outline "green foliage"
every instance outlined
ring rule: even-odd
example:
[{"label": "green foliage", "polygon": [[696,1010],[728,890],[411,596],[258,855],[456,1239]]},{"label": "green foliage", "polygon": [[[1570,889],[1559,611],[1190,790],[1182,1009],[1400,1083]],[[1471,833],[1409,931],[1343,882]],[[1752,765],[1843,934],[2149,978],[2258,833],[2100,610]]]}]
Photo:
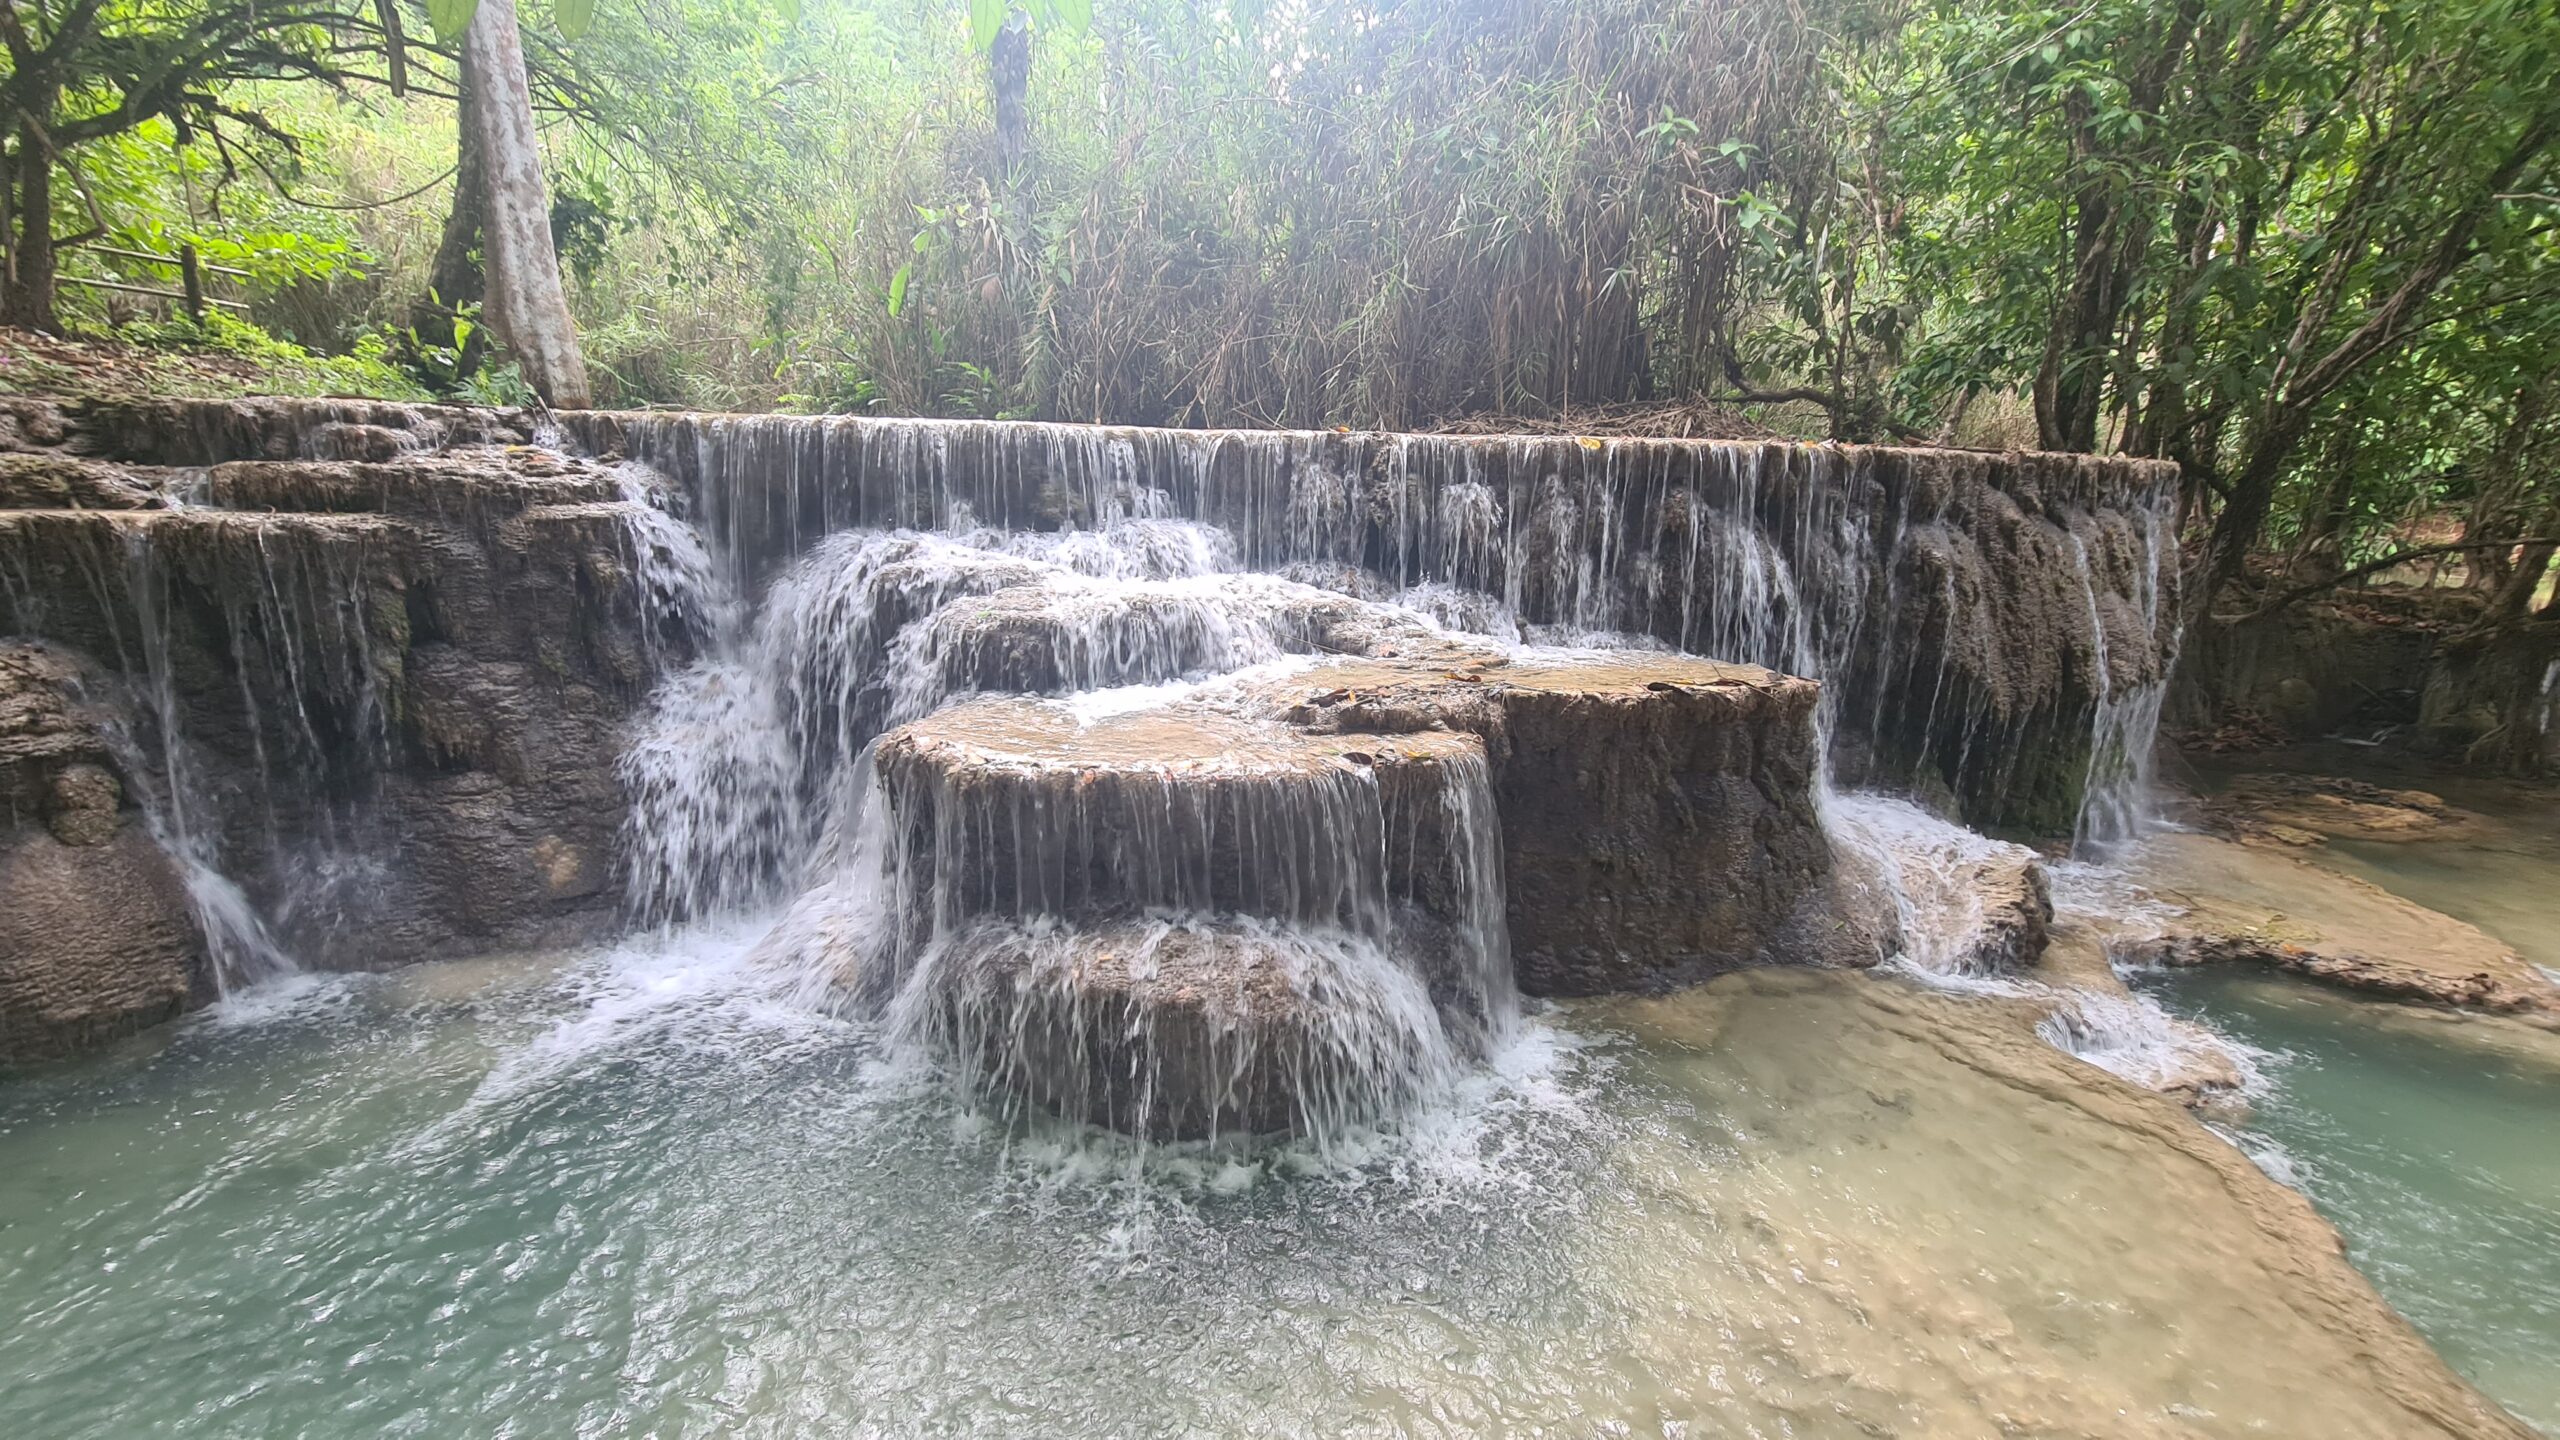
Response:
[{"label": "green foliage", "polygon": [[425,0],[425,5],[436,38],[447,45],[457,42],[468,28],[477,11],[479,0]]},{"label": "green foliage", "polygon": [[1010,12],[1019,8],[1035,26],[1062,31],[1070,36],[1082,36],[1090,29],[1093,16],[1091,0],[1025,0],[1018,5],[1012,0],[968,0],[968,33],[971,50],[983,53],[991,49]]},{"label": "green foliage", "polygon": [[[2534,411],[2519,398],[2560,361],[2560,179],[2535,127],[2560,111],[2560,12],[2541,0],[1729,0],[1669,8],[1639,0],[1312,0],[1286,5],[1008,0],[667,0],[639,14],[560,0],[527,12],[523,37],[545,116],[555,238],[609,400],[1180,423],[1417,425],[1476,412],[1548,417],[1596,403],[1711,400],[1834,437],[2126,449],[2181,461],[2200,517],[2260,507],[2250,537],[2346,561],[2391,545],[2413,515],[2467,507],[2512,533],[2559,484],[2529,464],[2500,480],[2480,458]],[[406,332],[442,216],[453,149],[448,62],[413,42],[416,94],[305,83],[379,40],[373,0],[290,0],[292,23],[203,90],[273,133],[189,100],[190,144],[158,113],[83,137],[50,202],[66,235],[103,216],[103,243],[161,256],[192,242],[267,329],[342,350]],[[166,288],[173,270],[71,248],[67,273]],[[417,359],[438,391],[498,393],[506,379],[463,360]],[[1021,129],[999,134],[990,77],[1027,59]],[[125,93],[98,59],[59,112],[94,117]],[[166,305],[69,291],[76,320],[101,325]],[[108,11],[155,35],[217,0]],[[458,34],[473,0],[435,1],[436,33]]]},{"label": "green foliage", "polygon": [[150,388],[161,393],[221,396],[244,394],[345,395],[404,400],[433,398],[391,361],[389,347],[380,336],[368,334],[343,356],[319,355],[215,309],[199,323],[184,316],[129,321],[111,331],[114,339],[150,354],[229,363],[156,366],[147,371]]}]

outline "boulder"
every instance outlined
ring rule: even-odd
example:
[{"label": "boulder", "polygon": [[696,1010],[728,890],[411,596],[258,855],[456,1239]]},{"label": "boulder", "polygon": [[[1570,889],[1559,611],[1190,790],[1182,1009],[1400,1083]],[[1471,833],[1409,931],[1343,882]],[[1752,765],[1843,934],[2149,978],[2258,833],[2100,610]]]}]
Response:
[{"label": "boulder", "polygon": [[125,782],[112,734],[130,723],[112,701],[113,681],[59,649],[13,640],[0,644],[0,841],[0,1065],[18,1064],[78,1049],[168,1019],[201,1002],[211,988],[202,938],[178,872],[153,839]]},{"label": "boulder", "polygon": [[0,1066],[68,1053],[173,1018],[207,999],[204,948],[183,884],[167,857],[138,825],[125,825],[102,841],[70,846],[43,832],[15,831],[0,841]]}]

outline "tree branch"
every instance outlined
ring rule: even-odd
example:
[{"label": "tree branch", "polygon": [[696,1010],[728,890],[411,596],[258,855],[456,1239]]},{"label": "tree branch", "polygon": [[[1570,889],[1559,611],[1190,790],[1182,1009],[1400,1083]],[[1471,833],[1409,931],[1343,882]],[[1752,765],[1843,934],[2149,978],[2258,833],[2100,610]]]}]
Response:
[{"label": "tree branch", "polygon": [[2511,538],[2487,538],[2410,547],[2345,571],[2335,577],[2295,587],[2241,615],[2215,618],[2225,625],[2245,623],[2285,609],[2307,597],[2414,560],[2437,555],[2529,545],[2560,545],[2560,538],[2527,536]]}]

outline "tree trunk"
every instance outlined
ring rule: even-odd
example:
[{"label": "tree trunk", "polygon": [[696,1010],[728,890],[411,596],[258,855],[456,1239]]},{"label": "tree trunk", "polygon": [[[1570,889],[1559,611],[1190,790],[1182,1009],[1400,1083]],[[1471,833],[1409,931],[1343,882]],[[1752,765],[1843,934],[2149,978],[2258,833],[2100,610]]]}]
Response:
[{"label": "tree trunk", "polygon": [[484,251],[487,292],[483,315],[545,401],[558,408],[583,408],[591,403],[585,367],[568,309],[550,229],[548,202],[513,0],[483,0],[463,39],[477,91],[477,103],[464,108],[463,120],[479,152],[485,178]]},{"label": "tree trunk", "polygon": [[2123,307],[2123,252],[2139,250],[2139,240],[2118,231],[2141,223],[2119,212],[2107,181],[2094,181],[2077,196],[2070,280],[2050,325],[2046,347],[2033,390],[2042,449],[2088,454],[2096,449],[2097,425],[2107,377],[2106,365]]},{"label": "tree trunk", "polygon": [[2548,544],[2532,544],[2524,547],[2518,562],[2511,570],[2504,585],[2494,597],[2485,615],[2485,623],[2494,626],[2510,625],[2523,621],[2527,617],[2532,599],[2543,581],[2554,554],[2554,547]]},{"label": "tree trunk", "polygon": [[997,146],[996,192],[1009,198],[1018,191],[1028,150],[1027,86],[1030,55],[1030,34],[1027,14],[1018,8],[1009,11],[987,55]]},{"label": "tree trunk", "polygon": [[14,179],[19,232],[9,272],[0,284],[0,323],[46,332],[60,333],[56,305],[56,255],[51,227],[51,150],[36,123],[22,118]]},{"label": "tree trunk", "polygon": [[[485,295],[480,255],[487,199],[486,179],[480,149],[473,139],[473,111],[478,104],[474,67],[466,50],[460,69],[457,162],[453,199],[430,270],[429,291],[411,310],[411,328],[422,342],[438,346],[451,346],[456,315],[466,306],[479,306]],[[465,353],[459,365],[465,373],[476,368],[476,354]],[[476,329],[466,349],[476,351],[482,348]]]},{"label": "tree trunk", "polygon": [[2352,413],[2340,417],[2336,428],[2337,440],[2325,458],[2330,476],[2302,519],[2300,539],[2290,566],[2291,577],[2299,584],[2335,579],[2345,568],[2345,536],[2352,510],[2362,425],[2361,416]]},{"label": "tree trunk", "polygon": [[2515,395],[2509,421],[2482,466],[2481,479],[2465,523],[2464,538],[2478,537],[2490,543],[2466,555],[2466,584],[2472,589],[2496,593],[2504,588],[2513,568],[2509,558],[2513,544],[2500,537],[2541,532],[2525,524],[2528,491],[2541,456],[2542,429],[2560,390],[2560,370],[2552,370],[2521,389]]},{"label": "tree trunk", "polygon": [[2252,438],[2244,464],[2233,477],[2226,502],[2211,532],[2204,558],[2204,582],[2192,590],[2195,613],[2202,616],[2218,593],[2243,573],[2248,554],[2259,538],[2272,505],[2276,486],[2312,417],[2308,407],[2277,405]]}]

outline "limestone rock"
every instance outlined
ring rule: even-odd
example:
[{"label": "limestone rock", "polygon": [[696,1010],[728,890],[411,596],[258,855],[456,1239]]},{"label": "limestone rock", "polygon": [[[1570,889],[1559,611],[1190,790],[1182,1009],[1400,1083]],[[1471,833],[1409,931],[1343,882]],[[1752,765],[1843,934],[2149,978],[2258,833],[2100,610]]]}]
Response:
[{"label": "limestone rock", "polygon": [[[119,684],[165,683],[199,798],[198,828],[214,859],[276,923],[283,948],[307,965],[375,968],[433,956],[589,938],[618,921],[611,860],[626,803],[614,770],[623,722],[664,667],[688,657],[691,632],[646,609],[625,482],[605,465],[525,444],[531,430],[510,416],[368,402],[96,402],[76,408],[50,447],[0,458],[0,633],[32,633],[88,656]],[[64,844],[101,845],[115,833],[117,767],[89,751],[55,762],[18,803]],[[125,728],[135,752],[160,763],[159,709],[146,705]],[[194,504],[170,509],[160,497],[178,482],[183,465]]]},{"label": "limestone rock", "polygon": [[93,763],[77,763],[65,766],[54,777],[49,802],[48,826],[55,839],[68,846],[98,845],[112,839],[119,827],[122,787],[112,771]]},{"label": "limestone rock", "polygon": [[1843,778],[1945,793],[1968,819],[2067,833],[2089,768],[2093,709],[2163,683],[2176,625],[2179,566],[2169,516],[2174,466],[2096,457],[1707,441],[1205,431],[871,418],[587,413],[560,417],[595,450],[621,450],[663,469],[721,519],[730,551],[752,583],[837,526],[1093,524],[1112,512],[1197,518],[1236,536],[1242,565],[1379,598],[1436,586],[1452,596],[1501,597],[1522,625],[1566,640],[1598,629],[1649,635],[1680,650],[1796,668],[1815,660],[1838,699],[1837,758]]},{"label": "limestone rock", "polygon": [[122,510],[164,508],[169,500],[156,472],[141,471],[55,452],[34,453],[0,453],[0,507],[26,509]]},{"label": "limestone rock", "polygon": [[1491,758],[1503,834],[1510,929],[1522,988],[1530,994],[1575,995],[1669,987],[1751,964],[1873,962],[1865,926],[1843,922],[1832,853],[1814,804],[1816,684],[1760,669],[1657,653],[1623,652],[1606,656],[1429,665],[1336,661],[1291,682],[1301,698],[1288,714],[1317,733],[1409,733],[1440,726],[1483,735]]},{"label": "limestone rock", "polygon": [[0,642],[0,1066],[52,1056],[165,1020],[200,1002],[209,986],[202,943],[183,884],[130,804],[108,729],[128,723],[111,699],[112,680],[64,651],[23,641]]},{"label": "limestone rock", "polygon": [[1341,992],[1346,985],[1396,983],[1400,977],[1355,953],[1361,942],[1340,933],[1316,934],[1196,920],[1121,922],[1076,930],[982,921],[952,939],[932,981],[937,1027],[943,1046],[1004,1090],[1070,1118],[1160,1139],[1335,1130],[1372,1102],[1392,1108],[1429,1081],[1430,1036],[1342,1024],[1346,1014],[1399,1016],[1419,1026],[1430,1019],[1416,992],[1404,1004],[1355,1008]]},{"label": "limestone rock", "polygon": [[[921,1024],[974,1073],[1075,1117],[1169,1136],[1315,1125],[1345,1118],[1344,1105],[1420,1086],[1443,1033],[1477,1046],[1499,1027],[1513,989],[1572,994],[1663,988],[1753,963],[1873,963],[1880,935],[1875,915],[1843,915],[1844,888],[1815,808],[1811,682],[1683,657],[1526,652],[1513,660],[1457,650],[1432,656],[1336,660],[1278,679],[1240,677],[1160,707],[1088,719],[1063,703],[971,701],[889,732],[875,750],[886,924],[843,981]],[[839,955],[842,935],[816,907],[787,926],[791,941]]]},{"label": "limestone rock", "polygon": [[0,843],[0,1065],[66,1053],[176,1016],[203,999],[203,946],[182,884],[168,860],[139,826],[129,826],[107,839],[74,848],[42,832],[19,832]]},{"label": "limestone rock", "polygon": [[2532,1023],[2560,1028],[2560,988],[2503,943],[2468,925],[2291,854],[2202,835],[2174,834],[2153,838],[2138,856],[2135,874],[2153,893],[2178,909],[2153,933],[2120,941],[2128,959],[2175,965],[2237,960],[2263,964],[2321,982],[2392,998],[2507,1014]]}]

